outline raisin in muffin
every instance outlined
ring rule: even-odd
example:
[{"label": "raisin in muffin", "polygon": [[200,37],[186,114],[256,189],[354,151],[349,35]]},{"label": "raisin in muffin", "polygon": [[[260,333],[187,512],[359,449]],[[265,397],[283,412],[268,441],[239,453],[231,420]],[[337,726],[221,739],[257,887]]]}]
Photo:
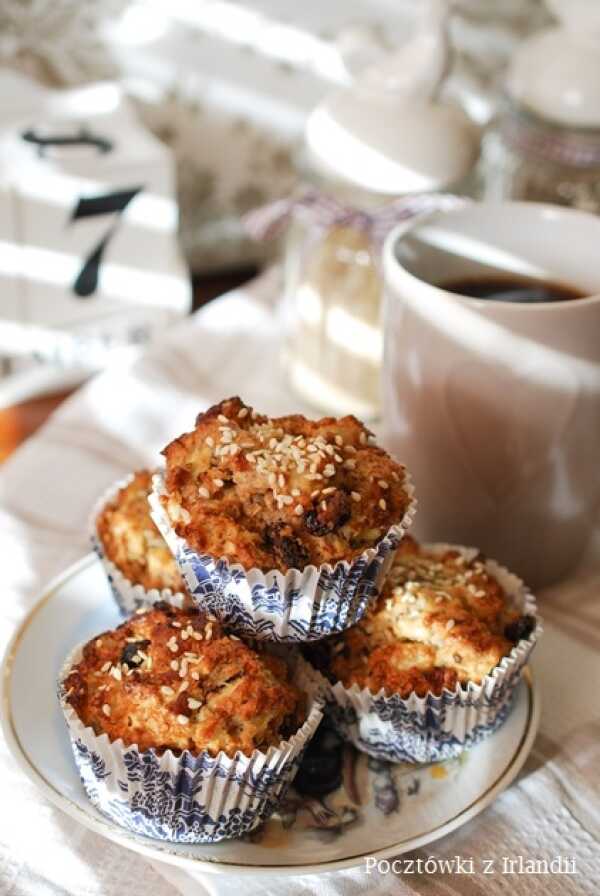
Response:
[{"label": "raisin in muffin", "polygon": [[480,555],[469,561],[461,551],[450,549],[441,554],[421,547],[410,537],[404,537],[382,595],[356,627],[313,648],[310,659],[333,681],[340,681],[348,688],[355,684],[377,694],[380,690],[406,698],[413,692],[420,696],[441,694],[443,689],[454,690],[457,684],[479,683],[507,656],[518,641],[529,636],[535,626],[535,619],[515,610],[498,581],[487,569]]},{"label": "raisin in muffin", "polygon": [[295,733],[306,717],[304,694],[289,681],[287,666],[281,659],[257,653],[233,635],[226,635],[217,622],[194,610],[181,610],[163,602],[157,602],[153,609],[139,612],[114,630],[101,634],[84,646],[81,660],[71,670],[62,685],[65,698],[83,724],[92,728],[97,735],[106,733],[111,741],[121,739],[126,746],[136,744],[139,750],[153,749],[159,755],[167,750],[197,753],[204,751],[215,757],[221,751],[232,757],[238,750],[247,755],[256,749],[265,750]]},{"label": "raisin in muffin", "polygon": [[230,398],[199,415],[194,430],[177,438],[163,452],[166,459],[166,492],[161,499],[172,526],[194,551],[214,557],[224,557],[249,569],[288,571],[351,559],[379,542],[391,527],[402,521],[411,502],[404,468],[373,443],[369,431],[352,416],[311,421],[300,415],[271,418],[257,413],[238,398]]},{"label": "raisin in muffin", "polygon": [[106,558],[111,561],[129,582],[140,585],[147,590],[158,590],[169,589],[173,592],[185,592],[185,587],[172,555],[150,516],[148,498],[152,483],[152,473],[146,469],[135,473],[129,482],[116,493],[101,510],[95,521],[96,533]]}]

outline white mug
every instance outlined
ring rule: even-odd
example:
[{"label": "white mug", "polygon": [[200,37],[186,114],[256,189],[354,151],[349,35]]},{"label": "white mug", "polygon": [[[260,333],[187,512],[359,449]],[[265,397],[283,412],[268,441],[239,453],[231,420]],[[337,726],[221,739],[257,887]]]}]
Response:
[{"label": "white mug", "polygon": [[[592,531],[600,502],[600,218],[574,210],[529,202],[469,203],[453,210],[438,212],[404,223],[391,232],[384,247],[384,440],[388,449],[407,465],[414,479],[419,507],[414,531],[423,539],[476,545],[538,587],[563,578],[578,560]],[[446,291],[441,285],[464,279],[510,274],[571,285],[587,297],[532,305],[472,298]]]}]

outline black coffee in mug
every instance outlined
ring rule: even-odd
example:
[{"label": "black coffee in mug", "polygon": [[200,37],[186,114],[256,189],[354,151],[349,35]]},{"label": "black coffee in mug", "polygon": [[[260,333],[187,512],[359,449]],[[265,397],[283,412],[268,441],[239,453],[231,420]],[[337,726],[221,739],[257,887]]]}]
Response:
[{"label": "black coffee in mug", "polygon": [[437,285],[442,289],[449,292],[479,299],[519,303],[562,302],[586,297],[585,293],[569,285],[547,281],[539,281],[508,275],[504,277],[497,275],[460,279]]}]

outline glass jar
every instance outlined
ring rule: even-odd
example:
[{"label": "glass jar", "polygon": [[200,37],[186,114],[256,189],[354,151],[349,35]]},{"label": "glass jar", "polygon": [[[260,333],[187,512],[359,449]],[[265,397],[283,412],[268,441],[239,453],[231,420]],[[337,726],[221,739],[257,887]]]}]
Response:
[{"label": "glass jar", "polygon": [[596,213],[600,213],[600,129],[572,127],[548,121],[518,106],[507,101],[501,114],[483,141],[484,193],[488,199],[513,199],[552,203]]}]

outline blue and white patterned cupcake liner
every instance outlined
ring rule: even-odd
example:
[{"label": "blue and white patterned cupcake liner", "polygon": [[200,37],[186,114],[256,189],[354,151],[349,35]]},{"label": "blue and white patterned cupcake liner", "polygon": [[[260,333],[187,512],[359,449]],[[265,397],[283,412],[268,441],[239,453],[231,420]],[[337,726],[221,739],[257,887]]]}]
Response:
[{"label": "blue and white patterned cupcake liner", "polygon": [[102,563],[112,594],[122,615],[127,617],[139,609],[151,606],[157,601],[162,600],[181,608],[185,603],[187,596],[182,592],[174,592],[170,589],[145,589],[142,585],[131,582],[105,554],[102,543],[98,535],[96,523],[99,515],[108,502],[114,498],[119,490],[127,486],[133,478],[133,473],[116,482],[105,491],[94,505],[88,525],[92,547]]},{"label": "blue and white patterned cupcake liner", "polygon": [[82,657],[80,645],[69,657],[60,674],[58,695],[67,724],[74,756],[87,796],[98,810],[116,824],[137,834],[165,841],[181,843],[210,843],[239,836],[252,830],[264,821],[276,810],[299,766],[306,746],[314,734],[322,718],[322,705],[316,693],[313,673],[309,666],[296,659],[294,682],[309,695],[309,710],[306,721],[292,737],[265,752],[255,750],[249,757],[239,752],[232,758],[220,752],[215,758],[206,752],[195,754],[185,750],[178,756],[169,750],[159,755],[153,749],[141,751],[135,746],[126,746],[122,740],[111,741],[106,734],[96,735],[92,728],[85,727],[66,699],[63,684],[72,667]]},{"label": "blue and white patterned cupcake liner", "polygon": [[351,561],[340,561],[334,565],[310,566],[301,571],[293,569],[286,573],[276,570],[265,572],[255,568],[246,571],[242,565],[195,552],[176,533],[160,501],[160,496],[166,494],[163,474],[157,473],[153,478],[153,490],[149,497],[152,517],[172,551],[190,593],[200,608],[212,613],[226,626],[239,634],[264,640],[291,642],[303,642],[317,640],[349,628],[362,618],[369,603],[379,595],[392,564],[397,547],[412,521],[416,508],[413,488],[409,475],[405,472],[404,486],[409,497],[409,506],[402,520],[391,528],[375,547],[366,550]]},{"label": "blue and white patterned cupcake liner", "polygon": [[[379,759],[394,762],[411,762],[424,763],[444,760],[458,755],[494,732],[506,719],[512,706],[512,700],[532,651],[542,632],[535,599],[520,579],[493,560],[486,560],[486,569],[497,579],[511,599],[513,606],[522,613],[536,617],[536,627],[529,637],[521,640],[491,673],[479,684],[457,685],[454,691],[444,690],[441,695],[420,697],[413,693],[405,700],[397,694],[387,696],[383,689],[374,695],[368,688],[360,689],[357,685],[347,688],[339,681],[329,687],[326,709],[340,733],[358,749]],[[440,543],[425,546],[427,550],[442,554],[449,549],[458,550],[470,561],[479,553],[477,549]]]}]

